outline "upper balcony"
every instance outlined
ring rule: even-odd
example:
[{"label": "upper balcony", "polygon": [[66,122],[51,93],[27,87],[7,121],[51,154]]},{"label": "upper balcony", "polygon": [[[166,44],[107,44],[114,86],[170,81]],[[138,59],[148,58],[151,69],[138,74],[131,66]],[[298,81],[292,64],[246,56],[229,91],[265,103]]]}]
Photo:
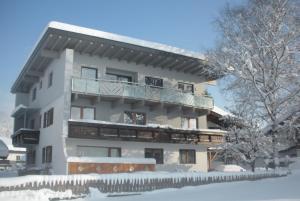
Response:
[{"label": "upper balcony", "polygon": [[91,79],[72,77],[72,92],[78,94],[82,94],[99,96],[102,98],[107,98],[111,100],[116,99],[125,99],[133,102],[136,101],[142,101],[152,103],[160,103],[168,105],[174,105],[193,108],[200,109],[213,109],[213,99],[208,96],[200,96],[193,94],[170,88],[155,87],[138,83],[128,82],[124,82],[112,80],[98,79]]}]

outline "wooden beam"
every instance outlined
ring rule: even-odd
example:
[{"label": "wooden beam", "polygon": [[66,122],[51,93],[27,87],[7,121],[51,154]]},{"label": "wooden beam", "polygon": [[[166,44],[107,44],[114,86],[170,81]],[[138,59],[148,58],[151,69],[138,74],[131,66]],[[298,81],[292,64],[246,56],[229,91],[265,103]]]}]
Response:
[{"label": "wooden beam", "polygon": [[187,61],[185,60],[181,60],[181,61],[176,63],[173,65],[169,67],[169,70],[177,69],[179,67],[186,64]]},{"label": "wooden beam", "polygon": [[85,52],[85,51],[89,49],[89,47],[90,47],[95,43],[91,42],[87,42],[89,43],[79,51],[80,53],[81,54]]},{"label": "wooden beam", "polygon": [[113,45],[111,45],[109,49],[102,54],[102,57],[110,57],[112,53],[112,51],[114,51],[115,46]]},{"label": "wooden beam", "polygon": [[147,59],[143,62],[146,67],[153,59],[153,54],[149,54],[149,58]]},{"label": "wooden beam", "polygon": [[163,69],[166,67],[164,66],[169,64],[168,63],[173,61],[173,58],[171,57],[166,58],[163,62],[162,62],[158,65]]},{"label": "wooden beam", "polygon": [[77,48],[81,45],[82,41],[83,40],[79,40],[75,45],[73,49],[76,51],[78,51]]},{"label": "wooden beam", "polygon": [[109,59],[116,58],[118,58],[119,54],[123,52],[124,50],[124,48],[122,47],[120,48],[118,48],[113,54],[109,56]]},{"label": "wooden beam", "polygon": [[174,69],[177,71],[178,72],[184,69],[189,66],[193,63],[194,63],[194,60],[190,60],[192,59],[188,60],[182,65],[180,65]]},{"label": "wooden beam", "polygon": [[56,51],[43,49],[43,50],[40,51],[40,56],[43,57],[54,59],[55,59],[59,58],[60,54],[59,56],[59,52]]},{"label": "wooden beam", "polygon": [[56,47],[58,43],[59,45],[59,43],[63,37],[60,35],[59,35],[55,41],[53,46],[52,44],[52,48],[51,46],[50,50],[54,50]]},{"label": "wooden beam", "polygon": [[165,68],[169,68],[170,70],[170,66],[171,67],[179,62],[179,60],[178,59],[174,59],[171,63],[165,66]]},{"label": "wooden beam", "polygon": [[202,64],[199,63],[194,66],[190,68],[185,70],[184,73],[188,73],[191,72],[196,69],[199,69],[199,66]]},{"label": "wooden beam", "polygon": [[102,49],[98,54],[99,57],[103,57],[103,56],[105,53],[106,52],[110,49],[110,46],[106,46],[108,47]]},{"label": "wooden beam", "polygon": [[67,38],[63,44],[62,45],[60,51],[64,50],[65,49],[66,49],[69,44],[71,40],[71,38]]},{"label": "wooden beam", "polygon": [[99,50],[101,50],[104,46],[103,42],[102,44],[101,42],[95,49],[90,52],[90,55],[97,54]]},{"label": "wooden beam", "polygon": [[123,55],[122,55],[117,59],[120,61],[126,58],[130,53],[130,51],[126,49],[124,49],[124,51]]},{"label": "wooden beam", "polygon": [[165,56],[161,56],[159,57],[161,58],[156,61],[152,63],[152,66],[155,68],[160,65],[160,63],[164,61],[166,58]]}]

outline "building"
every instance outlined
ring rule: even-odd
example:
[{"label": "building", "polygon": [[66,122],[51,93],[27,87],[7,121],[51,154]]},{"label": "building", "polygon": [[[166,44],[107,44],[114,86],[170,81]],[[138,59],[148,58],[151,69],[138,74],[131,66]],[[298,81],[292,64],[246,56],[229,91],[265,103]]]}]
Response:
[{"label": "building", "polygon": [[12,142],[10,138],[6,137],[0,137],[0,170],[8,169],[13,168],[23,168],[25,164],[26,160],[26,150],[25,148],[15,147],[12,144]]},{"label": "building", "polygon": [[10,91],[16,95],[15,109],[12,115],[14,119],[14,133],[12,137],[14,145],[27,147],[28,164],[36,168],[49,169],[55,174],[67,174],[96,172],[100,173],[144,170],[191,171],[208,171],[207,148],[213,144],[221,143],[223,139],[223,132],[218,129],[207,129],[207,115],[213,107],[213,98],[205,95],[205,84],[213,79],[205,71],[209,66],[202,55],[177,48],[100,31],[52,21],[46,28],[12,87]]}]

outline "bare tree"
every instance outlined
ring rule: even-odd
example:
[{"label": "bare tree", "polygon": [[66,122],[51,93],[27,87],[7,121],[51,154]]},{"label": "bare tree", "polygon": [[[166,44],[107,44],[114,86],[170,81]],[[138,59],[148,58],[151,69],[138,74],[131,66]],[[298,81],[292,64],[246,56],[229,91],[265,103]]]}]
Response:
[{"label": "bare tree", "polygon": [[271,126],[272,148],[274,163],[278,152],[276,147],[277,141],[277,128],[279,124],[279,119],[284,116],[290,114],[299,114],[300,108],[300,69],[299,62],[291,58],[291,52],[300,41],[299,16],[299,1],[279,0],[249,0],[246,5],[231,7],[228,5],[223,11],[221,15],[216,22],[218,28],[221,34],[220,40],[216,48],[208,53],[208,59],[214,68],[212,72],[225,77],[224,82],[225,86],[224,89],[231,93],[234,103],[240,107],[252,105],[253,110],[250,112],[256,114],[252,117],[264,122],[259,126],[263,127],[267,125]]}]

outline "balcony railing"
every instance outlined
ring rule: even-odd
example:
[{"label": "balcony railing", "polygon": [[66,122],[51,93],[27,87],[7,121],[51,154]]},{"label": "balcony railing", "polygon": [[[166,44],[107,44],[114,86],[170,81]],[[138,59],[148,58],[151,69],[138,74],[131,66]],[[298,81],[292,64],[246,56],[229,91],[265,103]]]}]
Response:
[{"label": "balcony railing", "polygon": [[72,82],[72,92],[80,93],[85,94],[105,96],[112,97],[120,97],[134,99],[166,103],[175,104],[191,107],[199,108],[212,109],[213,107],[213,99],[208,96],[198,96],[191,93],[187,93],[180,90],[169,88],[154,87],[152,86],[139,84],[139,83],[128,82],[124,82],[112,80],[108,80],[100,79],[95,80],[80,78],[73,77]]}]

